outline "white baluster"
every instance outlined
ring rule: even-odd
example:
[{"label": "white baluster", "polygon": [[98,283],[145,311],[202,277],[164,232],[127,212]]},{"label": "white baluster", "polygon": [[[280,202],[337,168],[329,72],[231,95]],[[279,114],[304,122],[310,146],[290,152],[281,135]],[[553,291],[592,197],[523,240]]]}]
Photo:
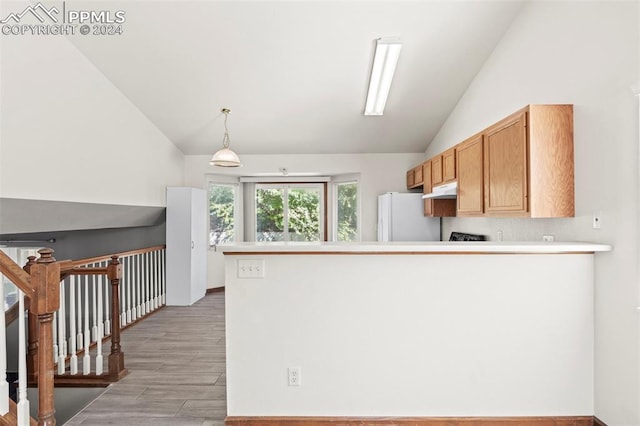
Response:
[{"label": "white baluster", "polygon": [[127,257],[122,257],[121,261],[122,263],[122,275],[120,285],[120,305],[121,311],[120,322],[120,326],[123,327],[127,325],[127,306],[126,302],[127,292],[127,282],[128,284],[127,275]]},{"label": "white baluster", "polygon": [[65,370],[65,366],[64,343],[65,339],[64,332],[64,313],[63,306],[64,304],[62,299],[64,295],[63,291],[64,287],[64,280],[60,284],[60,306],[57,313],[58,327],[57,325],[58,337],[58,354],[57,363],[58,369],[57,374],[64,374]]},{"label": "white baluster", "polygon": [[58,342],[57,324],[58,320],[57,319],[58,313],[54,311],[53,316],[52,325],[53,331],[52,329],[53,345],[53,355],[54,363],[57,363],[58,359]]},{"label": "white baluster", "polygon": [[61,282],[60,293],[60,306],[59,310],[60,312],[59,319],[59,323],[62,330],[62,339],[58,342],[62,347],[63,355],[66,359],[68,352],[67,338],[66,331],[66,315],[67,311],[66,302],[66,279]]},{"label": "white baluster", "polygon": [[154,308],[153,305],[153,257],[150,251],[147,255],[147,280],[149,283],[149,295],[147,298],[149,301],[149,307],[148,312],[152,312]]},{"label": "white baluster", "polygon": [[161,258],[162,262],[161,266],[162,278],[162,301],[163,305],[166,304],[166,249],[163,249]]},{"label": "white baluster", "polygon": [[[8,413],[9,409],[9,387],[6,378],[7,352],[6,345],[6,330],[5,317],[4,313],[0,313],[0,415],[4,415]],[[4,307],[4,300],[5,302],[3,277],[0,273],[0,300]]]},{"label": "white baluster", "polygon": [[97,279],[96,275],[91,275],[92,287],[92,320],[93,318],[91,333],[91,341],[95,342],[97,338],[98,327],[97,322],[97,293],[98,289],[97,284]]},{"label": "white baluster", "polygon": [[154,268],[153,255],[150,251],[148,254],[147,252],[148,268],[149,274],[148,278],[149,284],[149,311],[153,311],[155,309],[154,304],[154,296],[155,298],[154,289]]},{"label": "white baluster", "polygon": [[[111,334],[110,308],[110,300],[109,296],[110,292],[110,283],[108,277],[104,276],[104,319],[104,330],[103,337]],[[105,262],[105,267],[109,266],[108,265],[109,261]]]},{"label": "white baluster", "polygon": [[18,426],[29,426],[30,422],[30,411],[29,402],[27,398],[27,374],[26,357],[25,320],[24,297],[22,291],[18,290],[19,306],[19,340],[18,344],[19,350],[19,382],[18,393],[17,416],[17,422]]},{"label": "white baluster", "polygon": [[147,253],[149,275],[148,277],[150,293],[149,298],[149,305],[150,311],[154,311],[156,309],[155,300],[155,269],[154,256],[152,252]]},{"label": "white baluster", "polygon": [[128,324],[132,321],[131,303],[132,291],[132,266],[131,262],[132,258],[129,256],[127,259],[127,267],[125,271],[127,276],[126,285],[127,290],[126,291],[126,319],[125,323]]},{"label": "white baluster", "polygon": [[[76,281],[77,287],[77,334],[76,339],[77,347],[77,351],[81,350],[85,346],[83,345],[84,337],[83,339],[82,316],[82,280],[81,276],[78,276]],[[85,287],[85,292],[87,291]]]},{"label": "white baluster", "polygon": [[153,251],[152,256],[153,262],[152,262],[154,274],[153,284],[154,286],[154,293],[153,306],[155,311],[159,306],[159,270],[158,251]]},{"label": "white baluster", "polygon": [[[97,288],[97,297],[96,304],[98,311],[97,319],[98,329],[99,336],[104,336],[105,334],[104,313],[102,309],[103,291],[103,276],[101,275],[96,276],[97,282],[96,284]],[[100,338],[97,336],[96,341]]]},{"label": "white baluster", "polygon": [[[97,344],[96,348],[95,371],[96,375],[101,375],[103,371],[102,339],[104,330],[103,327],[98,327],[98,333],[96,342]],[[97,314],[99,323],[102,325],[103,316],[102,307],[102,297],[103,275],[99,275],[98,278],[97,307],[98,311]]]},{"label": "white baluster", "polygon": [[142,299],[143,301],[142,294],[142,267],[141,254],[136,255],[137,261],[137,300],[137,318],[140,318],[142,315]]},{"label": "white baluster", "polygon": [[86,375],[90,374],[90,341],[89,314],[89,287],[88,289],[89,280],[88,276],[85,276],[84,309],[84,350],[85,350],[83,358],[83,374]]},{"label": "white baluster", "polygon": [[76,301],[75,297],[76,281],[76,277],[71,275],[70,279],[69,294],[69,307],[70,317],[69,321],[70,329],[70,341],[69,345],[71,353],[70,364],[70,374],[75,375],[78,371],[77,359],[76,328]]},{"label": "white baluster", "polygon": [[143,266],[142,268],[143,274],[143,278],[142,282],[143,286],[143,303],[142,310],[144,316],[149,312],[149,307],[148,300],[149,293],[148,289],[149,277],[148,268],[147,253],[142,253],[142,262]]}]

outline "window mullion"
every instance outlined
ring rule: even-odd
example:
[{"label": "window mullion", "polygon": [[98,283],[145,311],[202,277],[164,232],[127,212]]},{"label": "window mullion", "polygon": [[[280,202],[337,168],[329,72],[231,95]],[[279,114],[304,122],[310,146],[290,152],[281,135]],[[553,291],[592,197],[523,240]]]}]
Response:
[{"label": "window mullion", "polygon": [[283,185],[283,223],[284,241],[290,241],[289,230],[289,204],[288,199],[289,185]]}]

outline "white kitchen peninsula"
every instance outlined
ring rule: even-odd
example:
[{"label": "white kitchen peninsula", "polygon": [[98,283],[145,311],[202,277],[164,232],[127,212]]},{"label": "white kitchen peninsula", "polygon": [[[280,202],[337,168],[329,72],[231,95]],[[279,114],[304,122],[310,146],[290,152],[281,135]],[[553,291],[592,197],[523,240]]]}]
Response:
[{"label": "white kitchen peninsula", "polygon": [[[610,246],[584,243],[460,243],[435,242],[431,243],[289,244],[243,244],[218,248],[225,253],[226,283],[227,403],[228,418],[274,416],[317,417],[453,417],[593,416],[594,412],[594,253],[612,250]],[[288,386],[288,368],[299,368],[300,386]]]}]

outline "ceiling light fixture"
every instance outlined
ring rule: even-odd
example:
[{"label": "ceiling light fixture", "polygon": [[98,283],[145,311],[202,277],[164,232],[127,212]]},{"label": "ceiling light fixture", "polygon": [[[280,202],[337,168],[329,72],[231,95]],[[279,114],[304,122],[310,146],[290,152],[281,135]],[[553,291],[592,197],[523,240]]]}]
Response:
[{"label": "ceiling light fixture", "polygon": [[228,132],[227,123],[227,119],[229,114],[231,110],[227,108],[222,108],[221,111],[225,116],[224,123],[225,131],[223,139],[223,148],[216,152],[212,157],[210,161],[210,165],[222,167],[237,167],[241,166],[240,160],[236,153],[232,151],[229,147],[230,140]]},{"label": "ceiling light fixture", "polygon": [[384,109],[402,46],[400,40],[396,38],[381,38],[376,40],[376,47],[369,85],[364,115],[383,115]]}]

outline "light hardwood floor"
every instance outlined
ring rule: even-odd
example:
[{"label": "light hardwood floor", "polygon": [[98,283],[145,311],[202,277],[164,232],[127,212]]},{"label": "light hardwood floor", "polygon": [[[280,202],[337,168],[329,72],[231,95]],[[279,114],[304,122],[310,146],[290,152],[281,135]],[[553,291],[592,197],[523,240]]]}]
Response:
[{"label": "light hardwood floor", "polygon": [[105,392],[69,421],[65,425],[173,425],[188,426],[223,425],[226,411],[224,292],[219,292],[208,295],[190,307],[166,307],[124,331],[121,340],[129,375],[119,382],[111,385]]}]

